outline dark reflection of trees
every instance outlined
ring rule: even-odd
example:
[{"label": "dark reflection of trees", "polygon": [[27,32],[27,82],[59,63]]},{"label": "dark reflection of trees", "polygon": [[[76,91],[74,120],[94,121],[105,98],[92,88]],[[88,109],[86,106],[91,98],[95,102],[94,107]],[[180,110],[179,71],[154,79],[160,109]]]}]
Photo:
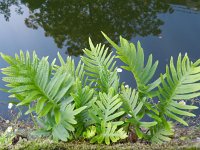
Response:
[{"label": "dark reflection of trees", "polygon": [[29,8],[30,12],[30,16],[25,20],[27,27],[35,29],[39,27],[43,28],[46,36],[52,37],[59,48],[67,47],[67,51],[69,55],[73,55],[77,56],[83,53],[81,48],[88,47],[88,39],[89,35],[95,42],[95,43],[104,42],[104,39],[100,33],[100,31],[103,31],[109,35],[113,39],[118,39],[118,36],[121,35],[128,39],[137,35],[141,36],[154,35],[159,35],[161,32],[160,27],[164,22],[157,17],[158,13],[162,13],[173,12],[173,11],[169,4],[164,0],[160,1],[160,0],[104,0],[56,0],[21,0],[21,3],[25,4]]},{"label": "dark reflection of trees", "polygon": [[20,6],[20,1],[18,0],[0,0],[0,14],[3,14],[6,21],[8,21],[11,15],[10,8],[10,7],[14,5],[15,6],[17,6],[15,10],[18,14],[22,14],[23,13]]},{"label": "dark reflection of trees", "polygon": [[53,0],[46,0],[35,2],[35,0],[23,0],[27,5],[31,11],[30,17],[26,19],[26,25],[31,28],[35,29],[38,27],[42,27],[45,31],[45,35],[53,37],[55,42],[60,49],[64,46],[68,47],[68,54],[78,56],[76,55],[82,54],[82,48],[87,47],[88,35],[96,42],[102,42],[103,38],[99,31],[103,31],[111,36],[112,39],[118,38],[118,35],[122,35],[128,39],[129,39],[133,36],[139,35],[142,36],[153,35],[157,35],[161,33],[160,27],[164,22],[156,17],[158,13],[165,13],[171,11],[170,6],[165,2],[158,0],[146,0],[142,1],[138,0],[108,0],[98,0],[94,1],[90,0],[66,0],[61,0],[57,1]]}]

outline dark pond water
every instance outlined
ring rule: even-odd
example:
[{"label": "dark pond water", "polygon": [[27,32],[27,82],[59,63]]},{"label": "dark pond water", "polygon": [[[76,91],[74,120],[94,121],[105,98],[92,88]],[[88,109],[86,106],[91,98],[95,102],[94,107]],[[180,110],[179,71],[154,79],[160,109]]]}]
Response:
[{"label": "dark pond water", "polygon": [[[114,0],[112,1],[98,0],[94,2],[89,0],[61,0],[57,1],[53,0],[0,0],[0,51],[7,54],[12,55],[19,52],[19,49],[32,51],[35,50],[40,57],[48,55],[51,61],[55,57],[58,51],[65,57],[70,54],[77,63],[84,47],[88,47],[88,39],[89,35],[93,39],[94,43],[105,42],[105,40],[99,31],[104,31],[113,40],[118,41],[119,35],[120,35],[133,42],[140,40],[145,51],[146,55],[153,54],[154,58],[159,60],[159,66],[156,76],[165,71],[165,64],[169,62],[170,56],[178,57],[177,56],[179,52],[183,53],[187,52],[191,59],[194,60],[200,58],[200,0],[170,0],[166,1],[154,0]],[[5,114],[7,111],[7,105],[2,104],[9,101],[8,95],[6,93],[0,92],[0,114]],[[123,72],[122,75],[121,80],[132,86],[135,85],[130,74]],[[6,63],[0,58],[0,68],[5,67]],[[0,80],[0,87],[3,87],[4,83]],[[119,61],[117,65],[121,65]]]}]

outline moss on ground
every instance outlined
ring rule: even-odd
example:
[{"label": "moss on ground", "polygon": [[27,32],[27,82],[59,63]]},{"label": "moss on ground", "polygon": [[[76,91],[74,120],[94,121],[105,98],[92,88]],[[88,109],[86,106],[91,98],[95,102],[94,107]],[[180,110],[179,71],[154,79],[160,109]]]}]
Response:
[{"label": "moss on ground", "polygon": [[179,150],[177,149],[193,150],[200,149],[200,138],[199,140],[200,134],[200,127],[192,126],[190,127],[176,127],[176,133],[171,141],[171,142],[166,143],[162,144],[149,144],[141,143],[141,141],[139,141],[135,143],[126,143],[128,142],[109,145],[97,144],[90,144],[90,143],[86,141],[82,141],[62,142],[57,142],[47,139],[30,139],[32,140],[23,139],[19,140],[15,145],[5,146],[0,148],[2,150],[78,150],[76,149],[83,150],[88,150],[92,149],[103,150],[111,149],[128,150],[134,149],[135,150],[164,150],[168,149]]},{"label": "moss on ground", "polygon": [[189,141],[170,142],[165,144],[160,145],[156,144],[152,145],[139,143],[128,143],[118,144],[108,145],[110,146],[99,144],[101,145],[95,144],[90,144],[87,142],[67,142],[69,143],[59,142],[57,143],[49,140],[45,140],[37,139],[39,140],[27,141],[21,141],[14,145],[7,147],[3,147],[0,149],[5,150],[13,150],[11,149],[18,150],[74,150],[81,149],[79,150],[94,149],[102,150],[109,149],[113,149],[128,150],[132,149],[137,150],[148,150],[153,149],[157,150],[176,149],[186,149],[190,150],[195,149],[200,149],[200,144],[194,145],[194,143],[189,143]]},{"label": "moss on ground", "polygon": [[[175,128],[175,134],[170,142],[162,144],[152,144],[152,145],[144,143],[145,142],[138,141],[135,143],[129,143],[127,142],[114,144],[107,146],[108,145],[98,144],[90,144],[89,142],[85,141],[60,142],[56,142],[48,139],[33,138],[29,135],[33,127],[28,124],[22,123],[18,129],[22,130],[21,135],[21,137],[26,137],[23,139],[17,140],[16,144],[12,144],[8,146],[6,146],[0,145],[0,150],[74,150],[78,149],[80,150],[93,149],[102,150],[111,149],[128,150],[132,149],[137,150],[166,150],[171,149],[175,150],[180,149],[194,150],[198,149],[200,150],[200,116],[190,120],[190,122],[189,127],[185,127],[180,125],[176,125]],[[11,125],[13,124],[6,124],[2,122],[1,123],[0,125],[2,129],[6,129],[6,127]],[[0,130],[0,132],[4,131],[5,130]]]}]

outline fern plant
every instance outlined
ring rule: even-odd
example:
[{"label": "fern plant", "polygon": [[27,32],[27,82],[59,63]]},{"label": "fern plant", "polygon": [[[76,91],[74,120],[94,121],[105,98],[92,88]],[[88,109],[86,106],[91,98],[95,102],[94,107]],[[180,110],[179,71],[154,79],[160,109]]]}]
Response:
[{"label": "fern plant", "polygon": [[117,119],[118,118],[124,114],[124,111],[120,110],[119,109],[122,104],[122,103],[118,97],[120,95],[114,95],[114,88],[109,88],[108,94],[99,92],[99,98],[94,104],[93,102],[92,108],[93,108],[90,112],[91,117],[95,122],[96,131],[96,135],[91,139],[91,143],[93,143],[97,141],[98,143],[102,143],[105,139],[105,143],[110,145],[110,141],[115,142],[119,140],[119,139],[123,139],[127,137],[127,135],[125,131],[124,131],[122,127],[118,129],[118,126],[122,125],[123,123],[124,122]]},{"label": "fern plant", "polygon": [[148,122],[141,121],[144,115],[142,109],[144,104],[146,100],[146,97],[142,97],[144,98],[140,101],[139,100],[139,92],[138,92],[134,89],[129,88],[125,88],[122,84],[121,90],[122,88],[121,92],[120,97],[121,95],[121,100],[123,103],[123,109],[129,117],[127,118],[126,122],[128,122],[132,127],[133,125],[134,129],[140,139],[141,138],[145,136],[144,135],[140,128],[148,128],[157,124],[157,122],[156,121]]},{"label": "fern plant", "polygon": [[[119,78],[117,72],[116,61],[114,61],[115,55],[112,55],[112,53],[108,53],[108,48],[105,48],[105,45],[97,44],[95,47],[89,38],[90,49],[84,49],[85,56],[82,56],[81,60],[83,60],[85,73],[90,85],[96,90],[95,96],[95,100],[92,105],[91,109],[89,109],[89,112],[92,124],[84,133],[85,137],[90,139],[91,144],[95,142],[102,143],[104,142],[109,145],[111,141],[116,142],[121,139],[128,137],[126,133],[121,126],[124,122],[119,120],[120,116],[124,115],[124,111],[119,110],[122,104],[119,97],[118,93],[119,89]],[[95,133],[93,137],[91,137],[91,133]]]},{"label": "fern plant", "polygon": [[90,49],[85,49],[83,50],[85,55],[81,59],[85,65],[84,70],[85,70],[90,82],[92,82],[94,85],[96,90],[103,92],[108,93],[109,88],[112,87],[114,88],[116,94],[118,92],[119,80],[119,78],[117,74],[116,67],[115,68],[116,61],[114,61],[115,55],[112,55],[112,51],[109,55],[108,52],[108,48],[105,49],[105,45],[98,44],[97,43],[96,48],[93,44],[91,40],[92,39],[89,39]]},{"label": "fern plant", "polygon": [[[120,37],[120,42],[121,46],[119,46],[112,41],[108,36],[103,33],[104,36],[111,44],[117,51],[119,59],[123,61],[127,66],[121,66],[125,69],[132,72],[136,81],[139,94],[139,102],[142,102],[144,98],[146,99],[159,98],[159,104],[146,103],[144,102],[142,110],[140,109],[141,114],[145,113],[151,117],[154,121],[146,124],[146,128],[151,132],[142,135],[140,131],[139,133],[137,127],[136,129],[138,137],[147,139],[153,142],[158,142],[169,141],[169,136],[171,136],[173,130],[171,125],[167,120],[168,117],[185,125],[188,125],[184,120],[180,118],[180,115],[185,116],[196,116],[192,113],[185,111],[188,110],[196,109],[199,107],[188,105],[183,105],[177,102],[182,99],[187,100],[196,97],[200,95],[200,60],[198,60],[194,63],[190,61],[187,55],[182,58],[180,53],[177,61],[176,68],[172,57],[170,63],[170,67],[166,66],[166,74],[162,75],[154,82],[150,83],[152,77],[155,72],[158,62],[157,60],[152,66],[152,55],[149,56],[146,66],[144,64],[144,58],[143,49],[138,41],[137,48],[133,45],[135,44],[130,43],[124,38]],[[132,96],[130,96],[126,102],[125,100],[125,105],[124,109],[130,113],[130,108],[134,109],[135,108],[131,105],[133,100]],[[137,113],[133,113],[130,120],[134,120]],[[142,127],[141,121],[138,127]]]},{"label": "fern plant", "polygon": [[[197,107],[192,105],[179,103],[179,100],[187,101],[200,95],[200,59],[195,62],[190,61],[187,55],[183,56],[180,54],[176,62],[171,58],[169,66],[166,66],[166,73],[161,75],[157,80],[152,81],[154,75],[159,61],[153,62],[153,58],[150,54],[145,64],[144,52],[139,41],[136,46],[120,36],[120,46],[114,43],[108,36],[103,33],[104,36],[108,41],[116,50],[117,54],[116,56],[109,52],[105,45],[98,44],[94,46],[90,38],[89,41],[90,49],[84,49],[84,55],[76,68],[73,60],[69,56],[65,62],[58,52],[59,65],[56,65],[54,59],[50,64],[47,57],[38,58],[34,51],[31,58],[29,52],[24,53],[20,50],[20,55],[16,55],[12,57],[1,53],[1,56],[10,66],[1,69],[5,76],[2,80],[9,83],[5,85],[10,89],[5,90],[20,101],[17,106],[28,106],[28,110],[26,114],[34,112],[37,116],[38,123],[41,128],[34,133],[40,135],[51,136],[55,140],[60,140],[64,141],[83,138],[89,139],[91,143],[104,143],[109,144],[126,138],[131,133],[130,128],[135,130],[136,135],[141,139],[154,143],[160,143],[169,141],[174,133],[173,122],[168,120],[177,121],[184,125],[188,125],[186,121],[181,118],[181,116],[196,116],[187,110],[197,109]],[[135,88],[129,87],[125,87],[124,84],[119,82],[119,77],[116,64],[116,58],[120,59],[124,64],[122,68],[129,71],[133,74],[137,87]],[[144,121],[144,117],[150,117],[151,122]],[[155,99],[159,99],[159,103],[155,103]]]},{"label": "fern plant", "polygon": [[[54,139],[60,139],[65,141],[69,138],[70,132],[75,130],[72,125],[78,123],[75,119],[75,115],[84,110],[86,106],[75,109],[75,104],[72,104],[72,98],[70,94],[70,90],[73,86],[74,80],[73,72],[70,70],[73,63],[70,59],[65,63],[63,63],[63,60],[59,54],[58,55],[61,63],[61,67],[54,69],[55,59],[50,65],[48,61],[48,57],[44,57],[40,60],[37,56],[35,52],[33,52],[33,56],[31,61],[29,51],[24,54],[21,50],[19,57],[16,53],[15,58],[1,53],[1,56],[10,66],[6,68],[2,68],[2,73],[8,76],[2,78],[2,80],[9,83],[6,86],[11,88],[8,92],[14,95],[20,101],[17,106],[23,105],[24,106],[30,106],[30,109],[26,112],[29,113],[33,111],[37,114],[39,118],[45,117],[45,121],[44,124],[48,124],[48,128],[43,128],[52,134]],[[58,134],[62,132],[66,133],[62,135]]]},{"label": "fern plant", "polygon": [[93,102],[97,100],[96,99],[94,96],[95,92],[88,84],[87,86],[85,82],[83,79],[85,74],[83,70],[84,65],[83,64],[82,66],[80,61],[76,70],[76,80],[74,84],[74,89],[72,94],[71,92],[71,96],[73,97],[75,104],[75,105],[77,109],[82,107],[87,106],[87,108],[85,109],[76,116],[78,122],[76,125],[76,131],[75,135],[78,139],[81,135],[82,137],[83,132],[87,129],[88,126],[92,124],[92,121],[90,117],[89,116],[89,109],[91,109],[92,105]]}]

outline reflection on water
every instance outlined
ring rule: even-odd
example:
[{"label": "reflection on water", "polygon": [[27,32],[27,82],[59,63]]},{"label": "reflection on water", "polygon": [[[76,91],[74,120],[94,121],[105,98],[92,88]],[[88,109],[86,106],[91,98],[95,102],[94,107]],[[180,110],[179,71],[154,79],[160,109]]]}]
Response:
[{"label": "reflection on water", "polygon": [[1,13],[4,17],[6,21],[9,21],[10,15],[11,17],[11,12],[10,7],[14,5],[17,6],[16,9],[17,7],[16,11],[15,9],[16,13],[21,14],[23,13],[22,8],[20,5],[21,5],[19,1],[17,0],[1,0],[0,3],[0,15]]},{"label": "reflection on water", "polygon": [[[66,47],[67,49],[66,53],[69,55],[73,55],[77,56],[83,53],[81,48],[87,47],[87,40],[89,36],[97,43],[104,41],[99,31],[103,31],[109,35],[113,39],[118,38],[118,35],[122,35],[129,40],[130,38],[138,35],[143,37],[149,35],[160,35],[161,31],[160,27],[165,23],[157,17],[158,14],[163,13],[170,13],[174,12],[170,4],[182,5],[175,9],[188,12],[184,9],[190,8],[195,11],[200,10],[200,1],[184,0],[180,1],[176,0],[167,1],[153,0],[146,0],[142,1],[138,0],[116,0],[112,1],[100,0],[93,1],[89,0],[80,1],[74,0],[61,0],[57,1],[53,0],[2,0],[0,3],[0,14],[4,15],[5,19],[8,21],[11,14],[10,11],[10,7],[13,5],[17,6],[15,11],[19,14],[22,14],[23,12],[21,5],[24,5],[28,7],[30,13],[28,17],[25,19],[25,23],[28,28],[37,29],[39,27],[43,28],[45,32],[45,36],[49,37],[53,37],[54,41],[57,45],[58,48]],[[185,8],[181,7],[185,5]]]},{"label": "reflection on water", "polygon": [[156,35],[160,34],[161,31],[159,27],[164,23],[161,20],[157,18],[157,13],[166,12],[170,10],[169,5],[158,0],[150,0],[142,2],[138,0],[136,1],[130,0],[126,0],[104,1],[100,0],[93,2],[89,0],[83,1],[78,2],[73,0],[69,1],[64,0],[56,1],[44,1],[42,4],[41,2],[33,7],[31,1],[27,0],[26,2],[31,12],[30,16],[26,20],[26,26],[34,29],[40,26],[45,30],[45,35],[53,37],[55,42],[60,49],[64,46],[68,46],[68,54],[78,56],[76,55],[82,54],[82,48],[87,46],[88,36],[92,37],[93,40],[98,43],[103,41],[103,39],[99,31],[103,31],[111,36],[112,39],[118,38],[119,34],[129,39],[134,35],[146,36],[151,34]]},{"label": "reflection on water", "polygon": [[22,13],[21,4],[26,5],[29,9],[30,13],[29,17],[25,19],[26,26],[33,29],[37,29],[38,27],[42,27],[45,32],[45,36],[49,36],[53,38],[58,48],[67,47],[67,51],[68,55],[73,55],[77,56],[82,54],[82,48],[87,47],[87,40],[89,36],[97,43],[102,42],[104,40],[99,31],[103,31],[109,35],[113,39],[117,39],[119,35],[123,35],[125,38],[129,39],[134,36],[138,35],[141,36],[154,35],[158,35],[161,33],[160,26],[164,24],[162,20],[157,17],[157,13],[162,13],[173,12],[173,11],[169,4],[164,1],[156,0],[147,0],[143,1],[137,0],[119,0],[111,1],[99,0],[95,1],[87,0],[81,1],[67,0],[69,1],[63,0],[56,1],[54,0],[42,0],[38,1],[32,0],[3,0],[1,3],[0,11],[4,16],[6,20],[9,20],[10,14],[9,8],[13,5],[17,6],[16,12]]},{"label": "reflection on water", "polygon": [[[118,35],[122,35],[129,40],[135,42],[139,39],[141,41],[145,50],[146,54],[153,53],[155,59],[159,59],[160,61],[158,69],[158,74],[165,71],[165,65],[172,54],[175,58],[180,50],[183,53],[188,52],[192,60],[199,58],[199,51],[200,47],[199,43],[200,27],[200,0],[142,0],[144,1],[138,0],[98,0],[94,1],[90,0],[9,0],[0,0],[0,19],[4,19],[0,23],[0,51],[11,54],[16,52],[20,49],[29,50],[35,49],[40,56],[48,55],[54,58],[57,50],[54,43],[69,55],[73,55],[77,56],[82,54],[82,48],[88,47],[88,37],[90,36],[94,41],[96,43],[105,41],[99,31],[104,31],[113,40],[118,41]],[[133,87],[134,85],[134,81],[132,81],[132,76],[123,72],[121,80]],[[0,90],[0,101],[8,101],[8,97]],[[0,114],[2,112],[6,113],[7,105],[3,106],[0,102]],[[0,59],[0,68],[6,65],[4,61]],[[0,88],[6,83],[0,82]],[[12,14],[16,13],[20,15]],[[78,57],[75,61],[79,59]]]}]

